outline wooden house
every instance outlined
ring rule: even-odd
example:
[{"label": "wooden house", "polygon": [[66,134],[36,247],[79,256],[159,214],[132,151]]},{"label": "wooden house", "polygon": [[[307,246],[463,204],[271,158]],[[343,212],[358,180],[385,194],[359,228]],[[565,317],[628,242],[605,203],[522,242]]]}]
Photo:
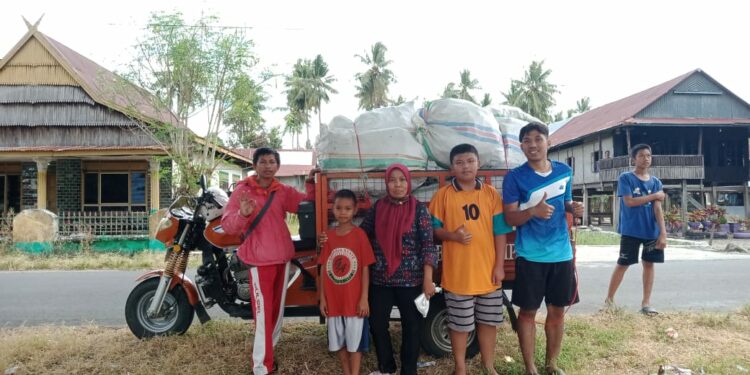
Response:
[{"label": "wooden house", "polygon": [[586,112],[572,119],[549,137],[552,144],[549,154],[551,159],[565,162],[574,168],[573,192],[589,204],[584,222],[603,225],[614,224],[618,208],[616,193],[618,176],[623,172],[632,169],[628,151],[635,144],[644,143],[651,146],[653,156],[651,172],[664,182],[668,207],[679,207],[683,213],[710,204],[725,206],[729,214],[750,217],[748,194],[749,173],[748,148],[750,141],[750,105],[699,68],[643,91]]},{"label": "wooden house", "polygon": [[[36,25],[29,25],[29,30],[0,61],[0,209],[19,211],[30,208],[45,208],[52,211],[97,212],[119,211],[130,212],[151,212],[170,204],[172,197],[171,175],[172,163],[164,158],[168,153],[143,130],[143,126],[156,123],[183,126],[169,110],[159,110],[152,96],[147,91],[132,84],[38,30]],[[251,166],[250,160],[229,150],[221,149],[224,157],[238,165],[237,170]]]}]

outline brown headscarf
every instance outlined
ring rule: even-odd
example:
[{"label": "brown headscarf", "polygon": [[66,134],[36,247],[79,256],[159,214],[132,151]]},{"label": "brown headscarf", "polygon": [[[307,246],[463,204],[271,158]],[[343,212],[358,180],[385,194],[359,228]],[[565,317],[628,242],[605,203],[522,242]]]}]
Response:
[{"label": "brown headscarf", "polygon": [[394,163],[387,168],[385,173],[386,189],[388,190],[387,185],[393,171],[397,169],[403,173],[407,181],[407,194],[404,199],[398,200],[391,198],[390,191],[388,193],[388,197],[378,200],[375,206],[375,235],[386,259],[386,274],[389,278],[397,270],[401,262],[402,256],[402,236],[406,233],[410,231],[415,220],[417,200],[411,194],[411,177],[408,168],[402,164],[398,163]]}]

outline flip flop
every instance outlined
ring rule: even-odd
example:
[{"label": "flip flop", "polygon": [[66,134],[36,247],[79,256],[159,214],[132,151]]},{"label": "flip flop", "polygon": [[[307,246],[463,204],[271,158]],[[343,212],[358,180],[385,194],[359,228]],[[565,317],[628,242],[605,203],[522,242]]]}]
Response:
[{"label": "flip flop", "polygon": [[640,312],[645,315],[650,316],[655,316],[659,314],[657,310],[650,306],[645,306],[641,308]]},{"label": "flip flop", "polygon": [[546,373],[549,375],[566,375],[566,373],[561,369],[557,367],[553,367],[555,368],[548,368],[546,369]]}]

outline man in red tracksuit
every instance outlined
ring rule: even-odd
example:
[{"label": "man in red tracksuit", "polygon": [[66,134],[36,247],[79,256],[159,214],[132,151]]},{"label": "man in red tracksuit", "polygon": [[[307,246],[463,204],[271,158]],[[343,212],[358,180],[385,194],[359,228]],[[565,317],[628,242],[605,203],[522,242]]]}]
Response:
[{"label": "man in red tracksuit", "polygon": [[257,148],[253,155],[253,164],[257,174],[240,181],[231,196],[222,218],[222,226],[227,234],[244,234],[274,192],[273,199],[259,222],[250,235],[245,238],[238,251],[239,259],[252,266],[250,270],[250,291],[255,320],[255,333],[253,349],[253,375],[264,375],[275,372],[275,364],[273,350],[279,339],[281,332],[290,259],[294,256],[294,248],[285,219],[287,212],[296,213],[302,200],[314,200],[314,174],[318,169],[312,170],[306,181],[307,194],[302,194],[292,187],[279,182],[275,177],[280,165],[279,153],[271,148]]}]

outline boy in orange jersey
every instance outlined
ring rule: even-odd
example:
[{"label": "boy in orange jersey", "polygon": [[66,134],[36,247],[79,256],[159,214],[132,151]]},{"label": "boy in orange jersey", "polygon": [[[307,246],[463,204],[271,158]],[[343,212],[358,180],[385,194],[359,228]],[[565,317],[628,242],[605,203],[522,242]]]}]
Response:
[{"label": "boy in orange jersey", "polygon": [[469,144],[459,144],[450,151],[451,172],[455,175],[451,183],[439,189],[431,201],[430,206],[436,237],[443,242],[443,265],[441,285],[446,292],[445,296],[448,309],[448,323],[455,362],[455,374],[462,375],[467,373],[465,357],[468,333],[476,328],[483,368],[490,374],[497,374],[494,368],[494,356],[497,328],[503,321],[502,309],[503,303],[501,284],[504,277],[504,258],[506,242],[505,234],[513,230],[505,222],[501,197],[495,188],[480,181],[477,176],[480,163],[477,149]]}]

